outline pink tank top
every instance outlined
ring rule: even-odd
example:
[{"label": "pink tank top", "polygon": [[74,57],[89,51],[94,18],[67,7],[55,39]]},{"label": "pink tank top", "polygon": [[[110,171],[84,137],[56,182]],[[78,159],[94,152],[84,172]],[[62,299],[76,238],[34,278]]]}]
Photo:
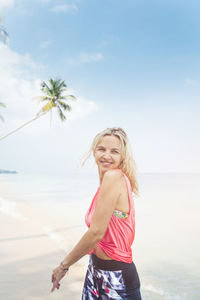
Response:
[{"label": "pink tank top", "polygon": [[[124,177],[126,181],[128,191],[129,203],[129,211],[128,218],[124,219],[120,218],[113,214],[111,218],[104,236],[98,244],[98,248],[99,247],[110,257],[115,260],[130,263],[132,262],[132,253],[131,246],[134,240],[135,234],[135,215],[134,204],[132,195],[132,191],[130,182],[127,176],[120,170]],[[89,228],[91,223],[93,214],[95,209],[98,198],[100,187],[99,187],[86,214],[85,219],[86,224]],[[88,253],[91,254],[94,250],[94,249]]]}]

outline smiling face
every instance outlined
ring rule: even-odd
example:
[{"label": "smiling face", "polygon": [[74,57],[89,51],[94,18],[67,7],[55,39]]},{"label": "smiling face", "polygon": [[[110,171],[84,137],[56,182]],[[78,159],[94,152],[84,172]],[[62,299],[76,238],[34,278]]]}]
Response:
[{"label": "smiling face", "polygon": [[111,169],[115,169],[119,167],[122,160],[121,149],[121,143],[118,137],[112,135],[108,135],[103,137],[97,145],[95,150],[94,153],[94,157],[99,170],[100,179],[104,173],[108,170]]}]

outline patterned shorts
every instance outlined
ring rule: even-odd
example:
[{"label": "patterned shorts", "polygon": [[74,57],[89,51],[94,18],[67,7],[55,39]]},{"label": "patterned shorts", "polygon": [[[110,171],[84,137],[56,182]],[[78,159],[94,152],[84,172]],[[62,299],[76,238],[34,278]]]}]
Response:
[{"label": "patterned shorts", "polygon": [[90,257],[90,259],[86,275],[82,296],[82,300],[89,300],[96,299],[109,300],[107,299],[114,300],[120,299],[129,300],[141,300],[140,287],[140,282],[136,268],[134,263],[127,263],[121,262],[114,260],[103,260],[92,254]]}]

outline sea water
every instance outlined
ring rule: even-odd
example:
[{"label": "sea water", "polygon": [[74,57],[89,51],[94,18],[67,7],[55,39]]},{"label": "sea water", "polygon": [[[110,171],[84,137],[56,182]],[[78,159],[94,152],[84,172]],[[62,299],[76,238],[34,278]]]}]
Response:
[{"label": "sea water", "polygon": [[[200,220],[199,216],[200,208],[200,192],[199,188],[200,174],[147,174],[139,174],[139,180],[140,192],[139,196],[134,198],[136,214],[136,234],[133,246],[133,258],[140,276],[142,297],[143,300],[200,300],[200,247],[199,236]],[[18,208],[18,203],[27,203],[31,206],[41,208],[42,212],[55,217],[53,224],[45,224],[41,230],[56,242],[60,248],[65,248],[64,240],[65,234],[69,228],[65,227],[65,222],[75,228],[80,232],[85,230],[84,215],[98,186],[98,176],[94,174],[76,173],[65,176],[43,175],[0,174],[1,189],[5,185],[11,189],[4,191],[4,197],[0,197],[0,211],[15,218],[28,218]],[[72,218],[78,213],[81,218]],[[57,225],[55,220],[59,220]]]}]

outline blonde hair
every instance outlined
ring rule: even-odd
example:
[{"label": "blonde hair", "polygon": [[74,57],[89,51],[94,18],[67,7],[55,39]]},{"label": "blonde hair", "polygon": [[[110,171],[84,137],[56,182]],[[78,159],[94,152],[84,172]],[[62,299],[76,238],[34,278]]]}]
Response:
[{"label": "blonde hair", "polygon": [[129,179],[131,184],[132,190],[134,194],[138,195],[138,191],[139,191],[137,178],[136,173],[136,166],[135,162],[133,158],[131,147],[127,136],[125,132],[122,128],[116,127],[112,127],[114,128],[108,128],[98,133],[94,138],[89,151],[86,155],[83,161],[82,166],[86,161],[92,154],[93,152],[93,156],[97,146],[100,142],[104,136],[116,136],[120,141],[121,145],[121,149],[122,161],[119,167],[126,175]]}]

